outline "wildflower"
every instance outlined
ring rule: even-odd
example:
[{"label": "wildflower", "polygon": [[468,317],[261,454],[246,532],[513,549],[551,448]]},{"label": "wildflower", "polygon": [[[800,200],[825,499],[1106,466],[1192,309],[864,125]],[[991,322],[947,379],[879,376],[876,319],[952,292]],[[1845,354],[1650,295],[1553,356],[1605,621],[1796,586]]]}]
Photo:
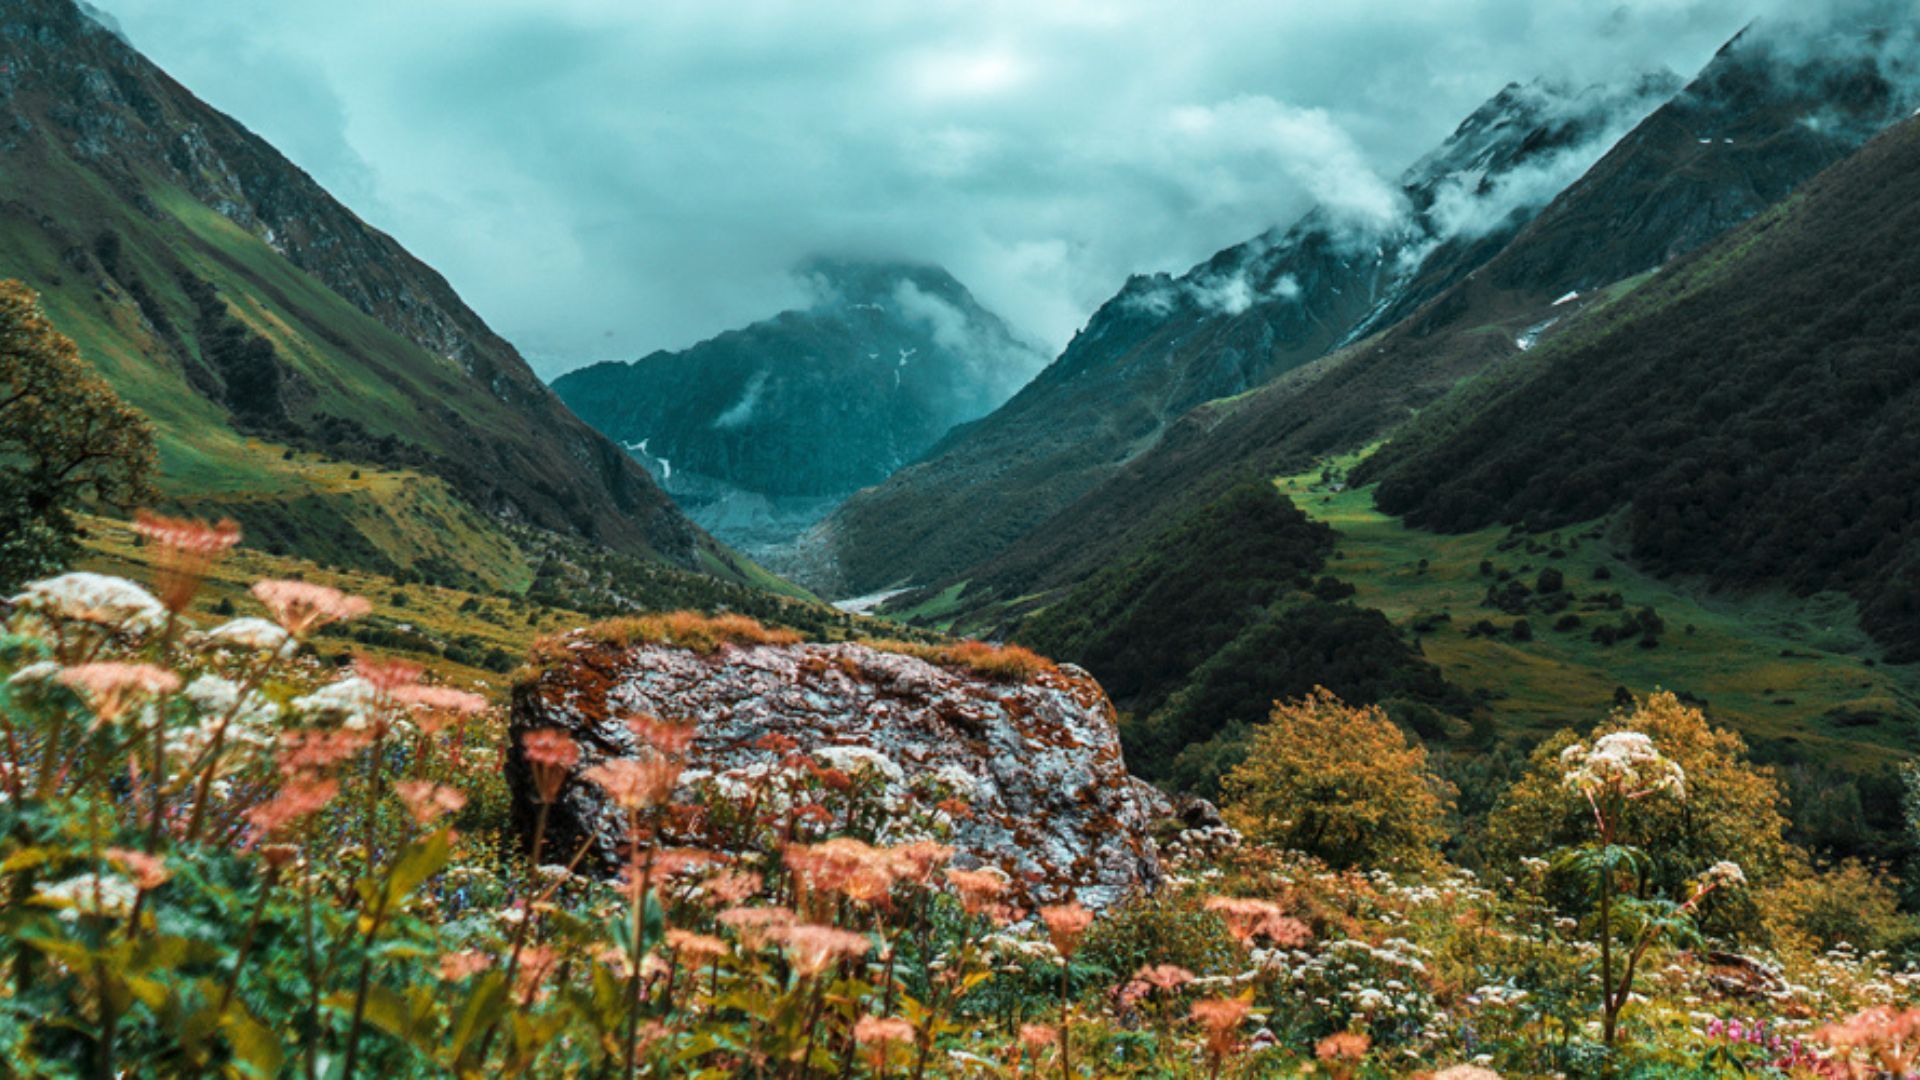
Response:
[{"label": "wildflower", "polygon": [[665,936],[665,942],[670,949],[696,964],[725,956],[729,950],[728,945],[719,938],[678,929],[669,929]]},{"label": "wildflower", "polygon": [[945,871],[947,880],[959,894],[963,908],[970,914],[978,915],[986,912],[1007,890],[1009,882],[1004,874],[993,868],[970,870],[950,868]]},{"label": "wildflower", "polygon": [[399,687],[392,691],[392,696],[401,703],[430,711],[466,715],[472,715],[484,711],[488,706],[488,700],[482,695],[449,687],[419,684],[411,684]]},{"label": "wildflower", "polygon": [[1461,1064],[1449,1067],[1434,1074],[1433,1080],[1501,1080],[1500,1074],[1490,1069],[1471,1064]]},{"label": "wildflower", "polygon": [[782,943],[795,970],[802,977],[816,976],[841,959],[861,956],[869,950],[871,942],[863,935],[827,926],[806,924],[790,927],[781,934]]},{"label": "wildflower", "polygon": [[416,685],[424,669],[420,664],[399,660],[378,660],[365,656],[355,656],[353,663],[354,672],[362,679],[380,693],[390,696],[397,696],[401,692]]},{"label": "wildflower", "polygon": [[696,729],[692,724],[671,724],[649,715],[639,715],[628,719],[626,725],[636,738],[659,753],[674,756],[684,755],[695,739]]},{"label": "wildflower", "polygon": [[339,679],[289,703],[295,712],[336,720],[342,727],[355,731],[367,728],[380,713],[382,705],[380,690],[365,678],[355,675]]},{"label": "wildflower", "polygon": [[1041,907],[1040,913],[1055,949],[1065,958],[1070,958],[1077,949],[1081,939],[1094,917],[1092,913],[1075,900],[1063,905]]},{"label": "wildflower", "polygon": [[1371,1046],[1371,1041],[1366,1034],[1352,1032],[1337,1032],[1319,1041],[1315,1048],[1315,1056],[1322,1061],[1360,1061],[1366,1056]]},{"label": "wildflower", "polygon": [[1562,752],[1561,763],[1568,769],[1563,778],[1563,784],[1596,794],[1603,790],[1615,791],[1629,798],[1637,798],[1670,789],[1684,798],[1685,776],[1681,767],[1660,752],[1649,736],[1641,732],[1621,731],[1601,737],[1591,749],[1577,742]]},{"label": "wildflower", "polygon": [[178,613],[186,609],[212,563],[241,540],[239,526],[229,518],[212,525],[190,520],[169,518],[138,511],[132,529],[160,549],[155,561],[162,602],[170,612]]},{"label": "wildflower", "polygon": [[1303,922],[1287,916],[1279,905],[1263,900],[1213,896],[1206,901],[1205,908],[1219,915],[1226,924],[1229,932],[1245,947],[1257,937],[1264,937],[1277,946],[1296,949],[1311,939],[1311,933]]},{"label": "wildflower", "polygon": [[603,788],[618,807],[631,811],[645,810],[666,801],[674,789],[682,766],[658,757],[646,759],[623,758],[608,760],[585,771],[585,778]]},{"label": "wildflower", "polygon": [[299,779],[288,783],[271,799],[249,811],[248,821],[264,834],[274,835],[320,811],[338,794],[339,786],[335,780]]},{"label": "wildflower", "polygon": [[747,949],[757,949],[776,940],[797,921],[793,912],[785,908],[773,907],[748,908],[737,907],[721,912],[717,921],[735,931]]},{"label": "wildflower", "polygon": [[1814,1032],[1813,1039],[1842,1052],[1861,1052],[1893,1075],[1903,1075],[1920,1050],[1920,1009],[1902,1011],[1886,1006],[1877,1006],[1857,1013],[1843,1021],[1827,1025]]},{"label": "wildflower", "polygon": [[580,753],[577,743],[562,731],[551,729],[539,729],[525,733],[521,741],[522,751],[530,766],[539,800],[544,803],[551,803],[574,765],[579,761]]},{"label": "wildflower", "polygon": [[56,883],[36,885],[33,898],[36,902],[62,908],[60,918],[64,921],[76,921],[82,914],[116,918],[125,916],[131,911],[140,891],[133,883],[117,875],[109,874],[85,873]]},{"label": "wildflower", "polygon": [[1037,1054],[1047,1047],[1057,1043],[1059,1036],[1058,1030],[1050,1025],[1034,1023],[1022,1023],[1019,1029],[1019,1039],[1029,1052]]},{"label": "wildflower", "polygon": [[855,1039],[862,1044],[877,1042],[909,1042],[914,1040],[917,1033],[913,1024],[902,1017],[886,1018],[863,1014],[855,1025]]},{"label": "wildflower", "polygon": [[917,1040],[917,1030],[911,1022],[899,1017],[885,1018],[863,1014],[856,1022],[853,1033],[856,1042],[863,1046],[875,1046],[883,1049],[889,1043],[911,1044]]},{"label": "wildflower", "polygon": [[493,960],[491,956],[485,953],[473,950],[445,953],[439,958],[438,969],[439,976],[443,981],[452,982],[462,981],[487,969],[492,966]]},{"label": "wildflower", "polygon": [[788,847],[784,854],[785,863],[808,893],[838,894],[859,902],[872,903],[886,899],[892,886],[894,863],[890,852],[849,837],[838,837],[812,846],[796,845]]},{"label": "wildflower", "polygon": [[545,997],[544,983],[560,958],[558,952],[551,947],[534,944],[523,949],[515,979],[515,991],[522,1000],[537,1000]]},{"label": "wildflower", "polygon": [[760,874],[748,872],[725,871],[714,875],[703,882],[701,887],[707,897],[715,904],[736,904],[759,891],[763,882]]},{"label": "wildflower", "polygon": [[135,850],[120,848],[107,848],[104,853],[110,862],[130,876],[140,891],[149,891],[165,883],[171,876],[163,858]]},{"label": "wildflower", "polygon": [[1164,991],[1176,990],[1187,983],[1192,982],[1195,977],[1192,972],[1180,966],[1168,964],[1157,964],[1142,967],[1134,974],[1133,979],[1146,985]]},{"label": "wildflower", "polygon": [[299,636],[330,623],[349,620],[370,613],[372,604],[364,598],[349,595],[332,588],[294,580],[264,580],[256,583],[251,590],[253,595],[268,608],[275,621],[290,633]]},{"label": "wildflower", "polygon": [[268,653],[283,654],[291,651],[293,639],[287,631],[272,621],[254,616],[245,616],[228,621],[207,632],[204,638],[208,643],[217,646]]},{"label": "wildflower", "polygon": [[231,728],[240,729],[228,735],[264,743],[268,738],[262,730],[278,716],[279,707],[257,691],[248,690],[243,696],[240,684],[216,675],[201,674],[185,687],[182,696],[215,724],[224,719]]},{"label": "wildflower", "polygon": [[1703,890],[1715,888],[1730,888],[1744,886],[1747,882],[1744,872],[1738,864],[1730,861],[1723,860],[1717,862],[1702,875],[1701,884]]},{"label": "wildflower", "polygon": [[165,625],[168,616],[164,605],[146,589],[123,578],[87,572],[73,572],[28,584],[23,592],[9,599],[10,605],[54,620],[85,623],[137,636],[159,630]]},{"label": "wildflower", "polygon": [[425,828],[445,814],[456,813],[466,805],[466,796],[456,789],[426,780],[399,781],[393,787],[417,824]]},{"label": "wildflower", "polygon": [[100,662],[67,668],[58,676],[59,681],[82,694],[100,721],[110,723],[116,721],[138,698],[164,695],[179,689],[181,681],[177,674],[167,669],[142,663]]},{"label": "wildflower", "polygon": [[888,853],[892,861],[895,876],[902,880],[924,884],[930,880],[935,869],[949,861],[955,852],[952,847],[928,840],[917,840],[894,846]]},{"label": "wildflower", "polygon": [[283,776],[293,778],[325,773],[367,747],[371,739],[364,733],[351,730],[334,730],[304,729],[285,732],[281,737],[276,767]]},{"label": "wildflower", "polygon": [[1214,998],[1193,1002],[1189,1016],[1207,1032],[1207,1052],[1215,1059],[1223,1057],[1234,1047],[1235,1033],[1249,1010],[1249,1003],[1240,999]]}]

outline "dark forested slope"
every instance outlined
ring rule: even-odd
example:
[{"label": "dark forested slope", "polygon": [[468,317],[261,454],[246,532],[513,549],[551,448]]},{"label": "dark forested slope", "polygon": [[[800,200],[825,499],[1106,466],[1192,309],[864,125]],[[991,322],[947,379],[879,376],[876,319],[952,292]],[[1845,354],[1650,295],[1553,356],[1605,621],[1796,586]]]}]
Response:
[{"label": "dark forested slope", "polygon": [[1417,425],[1370,464],[1361,481],[1378,478],[1380,506],[1436,530],[1459,530],[1507,520],[1538,527],[1589,519],[1624,506],[1634,557],[1656,570],[1702,574],[1731,586],[1782,584],[1802,592],[1842,588],[1860,599],[1865,623],[1899,659],[1920,659],[1920,283],[1920,122],[1910,120],[1820,177],[1779,208],[1673,267],[1623,301],[1596,330],[1502,374],[1502,383]]}]

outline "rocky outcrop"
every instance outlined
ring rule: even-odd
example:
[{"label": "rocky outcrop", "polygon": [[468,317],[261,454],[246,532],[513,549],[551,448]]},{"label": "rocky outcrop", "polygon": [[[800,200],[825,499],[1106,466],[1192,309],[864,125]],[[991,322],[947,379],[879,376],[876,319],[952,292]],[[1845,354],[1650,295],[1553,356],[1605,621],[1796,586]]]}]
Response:
[{"label": "rocky outcrop", "polygon": [[[755,805],[765,814],[782,774],[807,776],[826,768],[856,781],[874,811],[857,819],[875,842],[893,843],[933,833],[957,848],[957,866],[995,865],[1008,873],[1030,904],[1072,897],[1096,908],[1158,885],[1162,872],[1149,828],[1171,809],[1155,790],[1129,775],[1123,763],[1112,707],[1095,679],[1077,668],[1060,665],[1016,683],[857,644],[724,646],[710,654],[654,645],[618,646],[582,633],[565,640],[562,659],[516,688],[507,776],[523,829],[538,810],[521,739],[532,729],[562,729],[579,743],[582,758],[549,813],[550,851],[591,844],[603,869],[617,863],[625,825],[602,791],[579,774],[601,760],[636,755],[640,747],[624,720],[638,714],[696,726],[676,801],[689,810],[675,819],[696,822],[724,817],[715,800]],[[706,834],[682,839],[716,843]]]}]

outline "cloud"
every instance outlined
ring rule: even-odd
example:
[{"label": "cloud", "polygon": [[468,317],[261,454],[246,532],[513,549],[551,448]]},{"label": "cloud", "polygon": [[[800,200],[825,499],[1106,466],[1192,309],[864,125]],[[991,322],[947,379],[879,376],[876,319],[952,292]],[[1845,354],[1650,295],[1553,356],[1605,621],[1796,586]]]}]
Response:
[{"label": "cloud", "polygon": [[1385,229],[1403,217],[1407,209],[1401,189],[1375,172],[1359,146],[1325,109],[1288,106],[1269,97],[1245,95],[1212,106],[1184,106],[1170,113],[1171,136],[1167,163],[1170,171],[1188,181],[1197,199],[1207,205],[1242,206],[1260,199],[1255,187],[1275,189],[1274,173],[1278,172],[1340,224],[1365,230]]},{"label": "cloud", "polygon": [[441,270],[474,306],[550,375],[586,362],[680,347],[806,301],[789,269],[817,252],[940,262],[989,306],[1056,349],[1133,273],[1184,270],[1219,249],[1291,220],[1317,199],[1360,223],[1385,220],[1396,196],[1392,179],[1502,85],[1550,74],[1583,84],[1662,65],[1690,74],[1755,14],[1792,10],[1789,0],[1357,0],[1332,5],[1220,0],[1198,8],[1171,0],[847,0],[837,3],[677,0],[338,0],[324,5],[233,0],[94,0],[173,75],[274,142],[360,213]]},{"label": "cloud", "polygon": [[711,424],[714,429],[731,430],[746,426],[753,418],[769,381],[769,372],[761,369],[751,376],[739,399],[718,415]]},{"label": "cloud", "polygon": [[1052,357],[1045,352],[995,333],[940,296],[921,289],[913,282],[903,278],[894,288],[891,299],[905,318],[926,325],[935,343],[961,359],[972,369],[959,384],[973,388],[974,398],[968,405],[977,415],[990,410],[1019,390]]}]

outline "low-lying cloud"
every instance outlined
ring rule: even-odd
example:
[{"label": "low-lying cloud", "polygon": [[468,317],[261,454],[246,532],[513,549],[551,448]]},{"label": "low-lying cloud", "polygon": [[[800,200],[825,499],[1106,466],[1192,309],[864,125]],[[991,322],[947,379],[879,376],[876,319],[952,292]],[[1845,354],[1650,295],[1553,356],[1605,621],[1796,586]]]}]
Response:
[{"label": "low-lying cloud", "polygon": [[[994,309],[1056,350],[1132,272],[1177,271],[1321,203],[1350,222],[1379,224],[1395,215],[1398,174],[1504,83],[1549,75],[1581,85],[1663,66],[1690,74],[1754,15],[1794,8],[1788,0],[1364,0],[1314,5],[1228,0],[1197,6],[1166,0],[974,0],[706,3],[701,0],[340,0],[324,5],[228,0],[97,0],[161,66],[271,140],[364,216],[443,271],[477,309],[551,375],[586,362],[679,347],[808,301],[790,268],[814,253],[940,262]],[[1214,300],[1228,306],[1248,300],[1228,286]]]}]

